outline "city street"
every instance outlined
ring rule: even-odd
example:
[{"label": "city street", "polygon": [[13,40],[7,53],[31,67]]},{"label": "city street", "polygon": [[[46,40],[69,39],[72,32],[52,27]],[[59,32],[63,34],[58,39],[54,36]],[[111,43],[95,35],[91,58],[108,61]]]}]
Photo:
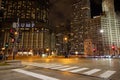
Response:
[{"label": "city street", "polygon": [[[1,70],[0,72],[1,78],[0,80],[27,80],[25,79],[34,80],[119,80],[120,78],[120,74],[119,69],[120,71],[119,65],[120,67],[120,63],[119,59],[103,58],[65,58],[61,57],[55,58],[52,57],[48,58],[41,58],[38,56],[33,56],[35,57],[30,56],[22,57],[22,56],[17,58],[18,60],[22,60],[22,64],[26,65],[26,67],[17,69],[5,70]],[[5,74],[7,75],[4,75]]]},{"label": "city street", "polygon": [[12,0],[0,0],[0,80],[120,80],[120,0],[16,0],[18,1]]}]

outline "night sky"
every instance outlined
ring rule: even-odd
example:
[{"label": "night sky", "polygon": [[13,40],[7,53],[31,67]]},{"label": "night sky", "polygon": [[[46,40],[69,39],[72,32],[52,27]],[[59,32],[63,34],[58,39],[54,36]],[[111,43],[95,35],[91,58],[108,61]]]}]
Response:
[{"label": "night sky", "polygon": [[[51,6],[51,10],[49,11],[51,11],[50,15],[50,19],[53,19],[50,21],[54,21],[54,23],[56,23],[60,22],[61,23],[67,21],[65,20],[70,20],[70,16],[72,12],[72,10],[71,5],[76,1],[74,0],[50,0],[52,5]],[[91,10],[91,14],[92,18],[94,16],[100,15],[102,12],[102,0],[90,0]]]},{"label": "night sky", "polygon": [[74,0],[50,0],[50,4],[51,2],[50,7],[50,13],[49,17],[50,21],[54,23],[56,25],[61,25],[59,24],[64,23],[68,20],[71,20],[72,7],[70,6],[73,4]]},{"label": "night sky", "polygon": [[91,12],[91,17],[100,15],[102,12],[102,0],[90,0]]},{"label": "night sky", "polygon": [[120,0],[114,0],[114,5],[116,13],[120,15]]}]

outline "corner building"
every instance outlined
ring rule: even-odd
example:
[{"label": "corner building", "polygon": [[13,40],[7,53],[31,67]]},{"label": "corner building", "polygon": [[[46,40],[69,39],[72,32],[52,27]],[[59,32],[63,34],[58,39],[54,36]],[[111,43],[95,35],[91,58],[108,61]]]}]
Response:
[{"label": "corner building", "polygon": [[114,0],[103,0],[102,5],[103,10],[104,14],[101,18],[101,27],[103,30],[104,31],[102,35],[103,39],[103,43],[104,47],[103,47],[105,51],[105,53],[109,54],[113,54],[114,53],[112,49],[112,46],[115,46],[115,51],[117,55],[119,53],[120,41],[120,35],[119,37],[120,33],[120,21],[119,23],[120,20],[116,14],[114,6]]},{"label": "corner building", "polygon": [[[19,43],[16,45],[19,51],[29,51],[31,49],[35,51],[39,51],[42,52],[49,48],[49,50],[53,50],[55,46],[54,39],[54,33],[51,32],[51,27],[48,19],[49,11],[49,0],[15,0],[17,1],[11,0],[2,0],[2,6],[4,9],[4,17],[2,23],[3,23],[2,26],[1,30],[3,30],[3,35],[4,35],[2,43],[2,46],[4,46],[6,42],[9,43],[9,48],[7,49],[11,50],[12,48],[13,43],[11,42],[11,38],[8,36],[10,35],[9,32],[10,28],[14,27],[13,26],[13,22],[15,22],[19,24],[17,26],[19,30],[20,31],[22,32],[22,37]],[[19,18],[19,22],[18,23],[18,18]]]}]

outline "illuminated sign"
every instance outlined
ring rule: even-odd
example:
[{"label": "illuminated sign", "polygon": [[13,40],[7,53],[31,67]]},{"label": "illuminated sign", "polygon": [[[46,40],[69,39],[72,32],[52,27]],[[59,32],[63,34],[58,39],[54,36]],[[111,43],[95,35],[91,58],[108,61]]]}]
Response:
[{"label": "illuminated sign", "polygon": [[20,27],[34,27],[35,25],[33,22],[31,23],[21,23],[17,26]]}]

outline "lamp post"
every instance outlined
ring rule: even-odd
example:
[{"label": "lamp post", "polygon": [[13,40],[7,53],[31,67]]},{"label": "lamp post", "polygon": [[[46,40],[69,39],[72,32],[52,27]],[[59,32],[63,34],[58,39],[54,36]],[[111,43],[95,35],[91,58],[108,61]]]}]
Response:
[{"label": "lamp post", "polygon": [[46,52],[48,53],[48,56],[50,56],[49,52],[49,48],[46,48]]},{"label": "lamp post", "polygon": [[65,45],[64,49],[65,47],[65,51],[64,54],[66,59],[68,56],[68,36],[64,36],[63,40]]}]

